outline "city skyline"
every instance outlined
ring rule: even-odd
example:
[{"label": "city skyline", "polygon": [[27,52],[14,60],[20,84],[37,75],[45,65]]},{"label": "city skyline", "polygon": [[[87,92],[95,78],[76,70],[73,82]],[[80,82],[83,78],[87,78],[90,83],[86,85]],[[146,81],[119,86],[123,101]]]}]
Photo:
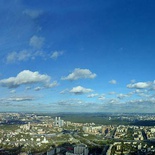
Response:
[{"label": "city skyline", "polygon": [[18,112],[22,111],[29,112],[121,112],[136,112],[153,113],[155,108],[155,70],[154,72],[155,63],[154,59],[155,55],[155,31],[154,29],[155,25],[154,16],[155,12],[154,8],[155,2],[152,0],[148,1],[132,0],[121,1],[113,0],[109,1],[103,0],[94,1],[90,0],[74,0],[76,1],[69,0],[65,1],[61,0],[46,0],[43,2],[35,0],[30,1],[20,0],[7,1],[1,0],[0,12],[1,16],[0,33],[1,33],[0,40],[0,101],[1,111],[13,111]]}]

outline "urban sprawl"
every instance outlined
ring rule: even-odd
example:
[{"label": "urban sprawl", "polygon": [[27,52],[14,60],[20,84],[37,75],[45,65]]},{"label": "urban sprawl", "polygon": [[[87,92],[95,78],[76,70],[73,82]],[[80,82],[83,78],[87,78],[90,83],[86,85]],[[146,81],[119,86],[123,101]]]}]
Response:
[{"label": "urban sprawl", "polygon": [[[13,113],[0,113],[0,154],[9,155],[74,155],[155,155],[155,115],[146,114],[146,115],[135,114],[131,115],[125,115],[121,114],[105,116],[108,120],[108,124],[101,124],[93,122],[88,122],[82,123],[77,119],[76,123],[69,120],[64,120],[63,117],[37,114]],[[139,124],[135,125],[134,122],[143,122],[144,124]],[[129,124],[121,123],[125,121]],[[113,123],[116,120],[118,124]]]}]

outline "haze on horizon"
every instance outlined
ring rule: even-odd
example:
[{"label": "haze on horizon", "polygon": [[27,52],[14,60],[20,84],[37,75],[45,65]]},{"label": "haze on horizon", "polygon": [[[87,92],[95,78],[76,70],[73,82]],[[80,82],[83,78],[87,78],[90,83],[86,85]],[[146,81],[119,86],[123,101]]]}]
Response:
[{"label": "haze on horizon", "polygon": [[155,47],[155,22],[154,18],[155,12],[154,8],[155,4],[155,0],[118,0],[99,0],[95,1],[91,0],[55,0],[47,0],[43,1],[33,0],[29,1],[23,0],[0,0],[0,68],[0,101],[1,111],[10,111],[19,112],[23,111],[30,112],[122,112],[130,112],[153,113],[155,108]]}]

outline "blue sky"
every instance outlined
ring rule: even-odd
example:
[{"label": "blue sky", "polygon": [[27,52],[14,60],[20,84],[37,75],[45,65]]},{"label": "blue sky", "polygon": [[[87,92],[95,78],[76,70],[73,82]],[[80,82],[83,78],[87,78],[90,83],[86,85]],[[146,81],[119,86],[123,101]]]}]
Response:
[{"label": "blue sky", "polygon": [[155,55],[155,12],[154,8],[155,4],[154,0],[99,0],[95,1],[91,0],[47,0],[43,1],[33,0],[29,1],[23,0],[0,0],[0,60],[0,101],[1,111],[52,112],[154,112],[155,106],[155,70],[154,72],[155,63],[154,59]]}]

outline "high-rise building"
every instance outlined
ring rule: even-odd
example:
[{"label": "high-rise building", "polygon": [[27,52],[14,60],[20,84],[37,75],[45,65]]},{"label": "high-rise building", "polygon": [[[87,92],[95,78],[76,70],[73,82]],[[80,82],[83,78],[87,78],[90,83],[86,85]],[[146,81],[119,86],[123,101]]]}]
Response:
[{"label": "high-rise building", "polygon": [[60,127],[64,126],[64,120],[60,120],[62,119],[59,117],[55,117],[54,126]]},{"label": "high-rise building", "polygon": [[89,151],[87,147],[87,145],[81,144],[77,145],[74,147],[74,154],[78,154],[77,155],[79,154],[88,155]]}]

